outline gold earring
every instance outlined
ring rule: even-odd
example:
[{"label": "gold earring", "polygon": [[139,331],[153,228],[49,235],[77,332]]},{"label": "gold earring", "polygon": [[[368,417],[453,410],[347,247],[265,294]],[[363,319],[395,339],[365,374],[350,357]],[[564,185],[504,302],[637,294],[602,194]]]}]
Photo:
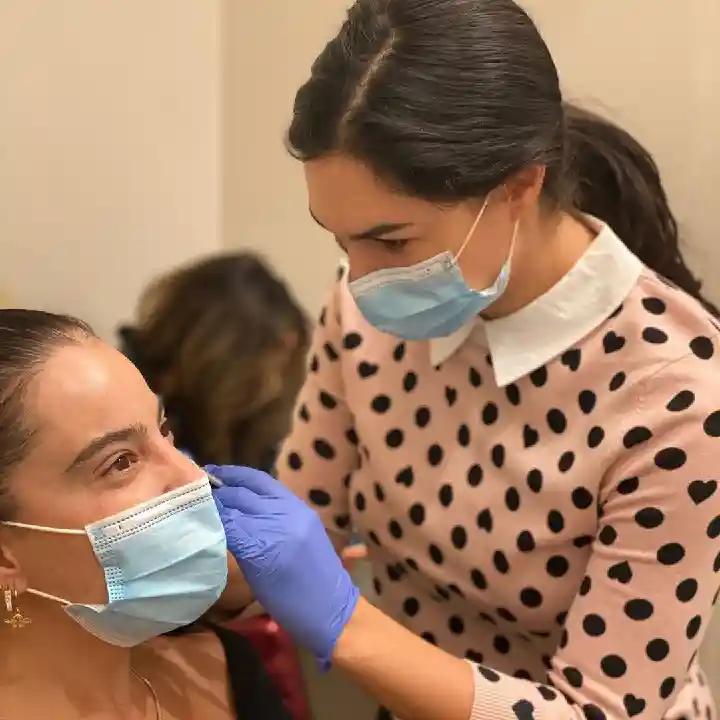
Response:
[{"label": "gold earring", "polygon": [[11,616],[4,619],[4,623],[9,625],[14,629],[20,629],[31,623],[31,620],[23,615],[17,606],[17,591],[9,588],[4,588],[4,596],[6,611]]}]

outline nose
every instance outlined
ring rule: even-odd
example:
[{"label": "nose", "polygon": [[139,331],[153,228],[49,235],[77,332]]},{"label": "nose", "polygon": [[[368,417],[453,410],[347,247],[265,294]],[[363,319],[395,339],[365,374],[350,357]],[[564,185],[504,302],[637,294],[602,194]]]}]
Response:
[{"label": "nose", "polygon": [[162,461],[165,471],[163,474],[165,481],[165,487],[164,492],[168,492],[193,482],[198,481],[204,472],[193,460],[189,453],[175,447],[167,442],[167,447],[164,451]]}]

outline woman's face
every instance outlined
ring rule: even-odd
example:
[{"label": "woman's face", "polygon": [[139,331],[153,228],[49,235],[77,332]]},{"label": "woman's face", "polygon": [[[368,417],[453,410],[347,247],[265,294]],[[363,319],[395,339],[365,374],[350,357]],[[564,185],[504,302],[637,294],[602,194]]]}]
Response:
[{"label": "woman's face", "polygon": [[[346,156],[334,155],[307,162],[304,167],[308,191],[310,212],[316,221],[335,236],[337,242],[348,256],[352,280],[379,269],[412,265],[446,251],[456,254],[466,238],[483,204],[483,200],[446,206],[440,206],[393,191],[376,178],[366,166]],[[506,188],[500,188],[491,194],[485,211],[459,261],[466,280],[473,288],[484,288],[493,283],[508,256],[515,223],[519,218],[523,203],[510,202]]]},{"label": "woman's face", "polygon": [[[33,433],[26,458],[12,470],[7,486],[16,509],[13,521],[53,528],[79,529],[200,478],[201,470],[175,448],[166,426],[162,407],[134,366],[120,353],[98,340],[88,340],[56,349],[31,381],[24,399],[25,416]],[[105,582],[87,537],[46,533],[7,527],[0,529],[5,566],[15,565],[22,584],[76,602],[105,602]]]}]

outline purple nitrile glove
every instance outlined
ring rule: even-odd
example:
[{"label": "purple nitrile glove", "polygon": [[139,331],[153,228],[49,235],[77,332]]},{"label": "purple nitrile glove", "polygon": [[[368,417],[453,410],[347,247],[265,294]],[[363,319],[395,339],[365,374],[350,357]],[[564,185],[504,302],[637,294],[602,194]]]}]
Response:
[{"label": "purple nitrile glove", "polygon": [[256,599],[271,616],[294,637],[297,642],[313,652],[324,670],[329,668],[336,643],[357,605],[360,592],[343,566],[317,514],[278,481],[263,472],[243,467],[210,465],[204,469],[224,482],[225,487],[214,489],[213,493],[225,530],[229,552],[235,557]]}]

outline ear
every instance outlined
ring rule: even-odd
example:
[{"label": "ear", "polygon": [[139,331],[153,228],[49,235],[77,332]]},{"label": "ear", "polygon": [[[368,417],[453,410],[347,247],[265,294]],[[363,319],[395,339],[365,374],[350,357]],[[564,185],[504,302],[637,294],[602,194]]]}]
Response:
[{"label": "ear", "polygon": [[14,590],[19,594],[24,593],[27,589],[27,580],[23,573],[19,562],[9,545],[4,541],[0,534],[0,588],[6,588]]},{"label": "ear", "polygon": [[536,165],[522,169],[507,180],[504,186],[507,200],[521,212],[530,206],[536,205],[539,199],[542,189],[546,172],[545,166],[540,165]]}]

